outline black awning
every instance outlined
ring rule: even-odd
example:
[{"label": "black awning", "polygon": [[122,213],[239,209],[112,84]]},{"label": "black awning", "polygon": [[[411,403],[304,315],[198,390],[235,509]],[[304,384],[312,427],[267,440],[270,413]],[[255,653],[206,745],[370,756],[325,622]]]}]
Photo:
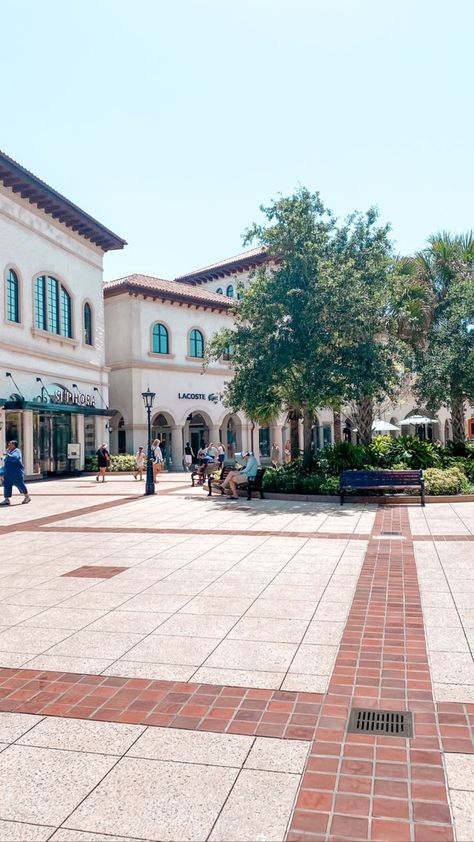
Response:
[{"label": "black awning", "polygon": [[4,406],[5,410],[32,410],[40,412],[66,413],[71,414],[79,414],[87,416],[100,416],[111,417],[114,413],[114,411],[94,407],[71,404],[65,404],[49,402],[20,400],[14,401],[0,398],[0,404]]}]

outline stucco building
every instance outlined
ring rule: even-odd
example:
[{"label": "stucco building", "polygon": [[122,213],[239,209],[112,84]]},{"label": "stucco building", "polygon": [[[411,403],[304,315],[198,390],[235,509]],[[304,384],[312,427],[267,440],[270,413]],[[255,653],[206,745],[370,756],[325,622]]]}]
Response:
[{"label": "stucco building", "polygon": [[124,241],[5,154],[0,153],[0,267],[2,282],[0,301],[0,452],[4,451],[6,440],[17,438],[22,447],[27,475],[35,476],[61,473],[83,467],[84,459],[108,433],[108,370],[105,360],[105,342],[102,282],[104,253],[124,247]]}]

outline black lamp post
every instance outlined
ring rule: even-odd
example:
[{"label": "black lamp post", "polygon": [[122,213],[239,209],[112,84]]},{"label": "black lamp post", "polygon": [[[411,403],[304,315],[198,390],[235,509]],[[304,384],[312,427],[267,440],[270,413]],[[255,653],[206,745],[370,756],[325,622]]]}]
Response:
[{"label": "black lamp post", "polygon": [[155,393],[151,392],[148,386],[148,390],[141,394],[142,396],[147,413],[148,433],[148,446],[147,465],[145,491],[145,495],[151,495],[155,494],[155,486],[153,476],[153,459],[151,435],[151,410],[152,410],[155,397]]}]

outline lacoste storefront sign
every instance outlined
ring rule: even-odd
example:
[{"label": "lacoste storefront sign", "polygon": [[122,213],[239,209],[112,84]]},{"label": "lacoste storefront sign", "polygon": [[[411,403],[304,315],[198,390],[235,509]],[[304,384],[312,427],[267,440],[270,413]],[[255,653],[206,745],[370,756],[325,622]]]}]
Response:
[{"label": "lacoste storefront sign", "polygon": [[207,395],[202,393],[178,393],[178,399],[191,400],[205,400],[217,403],[220,399],[218,394],[212,393]]}]

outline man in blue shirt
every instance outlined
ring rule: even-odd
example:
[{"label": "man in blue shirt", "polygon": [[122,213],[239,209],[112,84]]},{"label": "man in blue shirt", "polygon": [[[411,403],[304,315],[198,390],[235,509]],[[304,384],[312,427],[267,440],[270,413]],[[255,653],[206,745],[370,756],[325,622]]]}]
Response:
[{"label": "man in blue shirt", "polygon": [[232,494],[230,499],[234,500],[238,500],[238,495],[237,488],[239,484],[245,484],[249,479],[253,479],[256,477],[259,466],[258,460],[256,458],[251,452],[247,451],[241,455],[245,463],[244,467],[239,470],[230,471],[221,485],[221,488],[225,489],[229,484]]},{"label": "man in blue shirt", "polygon": [[0,506],[5,506],[10,505],[10,499],[12,495],[12,490],[14,485],[24,496],[22,504],[29,503],[31,499],[24,481],[24,467],[22,461],[22,454],[17,441],[12,440],[7,443],[7,450],[4,457],[4,466],[3,470],[4,484],[4,499]]}]

